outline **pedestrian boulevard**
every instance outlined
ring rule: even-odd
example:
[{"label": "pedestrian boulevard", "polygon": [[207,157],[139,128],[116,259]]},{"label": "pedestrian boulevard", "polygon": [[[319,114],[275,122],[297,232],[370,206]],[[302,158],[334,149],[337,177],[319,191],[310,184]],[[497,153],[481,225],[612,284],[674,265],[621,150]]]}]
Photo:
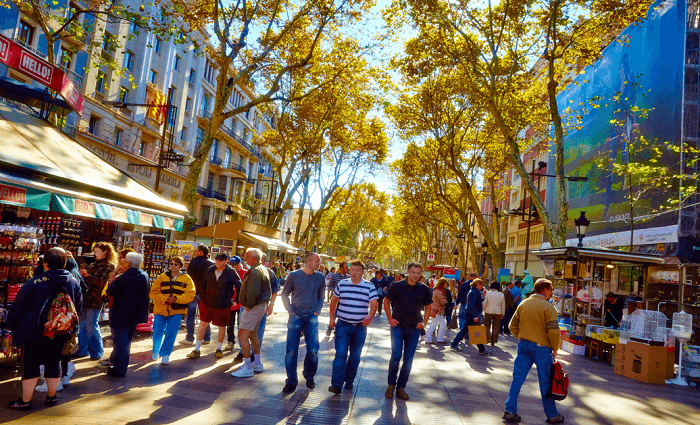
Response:
[{"label": "pedestrian boulevard", "polygon": [[[333,340],[325,335],[328,318],[327,305],[321,317],[319,366],[315,390],[307,390],[301,375],[304,349],[300,351],[298,371],[300,382],[296,392],[286,396],[282,394],[285,378],[284,359],[287,315],[278,300],[273,317],[269,318],[263,343],[263,360],[265,372],[248,379],[231,378],[230,373],[241,365],[231,363],[238,351],[226,352],[225,358],[215,361],[215,344],[203,345],[201,359],[192,360],[184,358],[193,348],[176,344],[170,365],[164,366],[150,359],[151,339],[143,335],[133,343],[131,362],[126,379],[112,378],[95,368],[97,362],[86,359],[75,360],[77,370],[68,387],[58,393],[59,405],[49,408],[43,406],[43,394],[35,392],[33,412],[12,411],[5,406],[20,393],[20,379],[10,370],[0,370],[0,423],[26,424],[165,424],[176,423],[201,425],[218,424],[500,424],[509,387],[517,340],[502,337],[491,356],[479,356],[475,347],[466,347],[463,353],[451,352],[448,345],[419,346],[407,391],[410,401],[384,399],[388,360],[390,356],[390,343],[388,327],[384,316],[375,319],[369,330],[354,389],[335,396],[328,392],[334,355]],[[568,424],[700,424],[700,395],[697,389],[646,384],[615,375],[612,367],[562,352],[558,359],[563,361],[571,381],[570,398],[558,404]],[[519,412],[525,424],[541,424],[546,423],[534,369],[523,388],[519,402]],[[454,336],[454,331],[448,331],[446,338]],[[182,329],[178,341],[185,335]]]}]

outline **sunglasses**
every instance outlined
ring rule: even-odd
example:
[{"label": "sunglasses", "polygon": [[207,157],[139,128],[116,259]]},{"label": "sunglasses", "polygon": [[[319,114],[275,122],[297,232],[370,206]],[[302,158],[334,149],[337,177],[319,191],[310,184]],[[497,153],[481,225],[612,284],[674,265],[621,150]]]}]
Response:
[{"label": "sunglasses", "polygon": [[180,264],[178,263],[170,263],[170,266],[180,266]]}]

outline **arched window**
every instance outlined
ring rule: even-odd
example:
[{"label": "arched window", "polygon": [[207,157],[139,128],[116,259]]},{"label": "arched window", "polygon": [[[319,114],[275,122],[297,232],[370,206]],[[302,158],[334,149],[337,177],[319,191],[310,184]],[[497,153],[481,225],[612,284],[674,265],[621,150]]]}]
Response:
[{"label": "arched window", "polygon": [[224,167],[226,168],[230,168],[232,157],[232,152],[230,148],[227,148],[225,153],[224,162]]}]

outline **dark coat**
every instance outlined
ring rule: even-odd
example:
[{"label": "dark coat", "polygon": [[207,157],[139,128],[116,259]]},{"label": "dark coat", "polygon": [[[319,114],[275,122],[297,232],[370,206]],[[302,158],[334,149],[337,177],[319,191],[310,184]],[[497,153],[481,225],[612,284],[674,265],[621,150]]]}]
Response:
[{"label": "dark coat", "polygon": [[147,322],[149,310],[149,295],[150,289],[148,276],[144,270],[133,268],[128,269],[108,285],[107,294],[113,298],[113,304],[110,310],[110,327],[115,328],[129,327],[137,324]]},{"label": "dark coat", "polygon": [[187,267],[187,273],[192,279],[195,285],[196,295],[203,296],[203,283],[206,271],[211,267],[215,265],[215,262],[208,258],[204,256],[194,257]]},{"label": "dark coat", "polygon": [[472,320],[479,317],[483,310],[483,300],[482,291],[478,290],[475,286],[471,288],[468,294],[467,312],[466,312],[468,320]]},{"label": "dark coat", "polygon": [[108,282],[110,273],[112,273],[116,267],[105,259],[94,262],[87,267],[87,271],[88,275],[85,279],[88,288],[84,298],[84,308],[100,310],[103,305],[102,294],[104,287]]},{"label": "dark coat", "polygon": [[11,307],[6,320],[7,328],[13,332],[13,344],[17,346],[24,343],[34,341],[42,335],[39,325],[40,317],[44,305],[63,287],[72,300],[77,311],[81,311],[83,302],[81,290],[73,275],[64,269],[46,271],[40,276],[30,279],[20,289]]},{"label": "dark coat", "polygon": [[[73,257],[67,257],[67,261],[66,263],[65,270],[69,271],[75,278],[78,283],[81,290],[84,295],[87,291],[87,286],[83,278],[79,272],[79,267],[77,263]],[[78,314],[81,314],[80,310],[78,310]],[[42,272],[43,274],[43,269]]]},{"label": "dark coat", "polygon": [[219,309],[230,308],[232,304],[232,300],[234,293],[234,287],[240,288],[240,278],[237,272],[227,265],[218,280],[215,275],[216,267],[215,265],[206,270],[202,284],[202,302],[208,307],[215,309]]}]

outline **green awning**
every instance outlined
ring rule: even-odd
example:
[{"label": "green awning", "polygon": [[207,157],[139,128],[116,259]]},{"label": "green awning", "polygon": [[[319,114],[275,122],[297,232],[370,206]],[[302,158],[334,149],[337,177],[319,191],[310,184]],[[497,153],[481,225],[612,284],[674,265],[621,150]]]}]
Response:
[{"label": "green awning", "polygon": [[183,220],[154,214],[150,214],[135,210],[122,208],[110,205],[88,201],[54,193],[50,195],[51,197],[51,210],[62,213],[102,219],[122,222],[151,227],[181,231],[183,227]]},{"label": "green awning", "polygon": [[0,185],[0,203],[32,208],[39,210],[48,211],[51,200],[51,194],[48,192],[33,188],[2,182]]}]

